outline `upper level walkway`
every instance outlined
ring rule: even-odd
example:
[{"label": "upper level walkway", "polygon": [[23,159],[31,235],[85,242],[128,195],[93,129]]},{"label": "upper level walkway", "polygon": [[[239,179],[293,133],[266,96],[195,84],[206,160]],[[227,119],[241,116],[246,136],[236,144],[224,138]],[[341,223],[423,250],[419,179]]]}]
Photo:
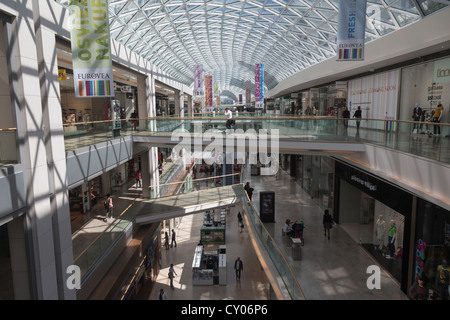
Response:
[{"label": "upper level walkway", "polygon": [[[450,163],[450,124],[376,119],[346,119],[333,117],[289,116],[254,114],[239,114],[234,116],[235,124],[231,130],[225,128],[226,118],[222,115],[205,115],[201,117],[159,117],[133,120],[129,119],[88,122],[65,124],[63,130],[66,151],[94,145],[101,142],[110,141],[122,136],[131,136],[134,142],[153,146],[173,148],[181,142],[192,150],[218,147],[224,150],[228,144],[234,148],[248,151],[256,148],[277,148],[279,153],[292,154],[340,154],[364,152],[366,144],[372,144],[411,154],[445,163]],[[0,166],[4,166],[19,163],[17,148],[17,131],[13,128],[0,131]],[[132,121],[138,121],[137,129],[133,130],[131,125]]]},{"label": "upper level walkway", "polygon": [[[136,223],[143,224],[158,222],[163,220],[182,216],[220,207],[232,205],[241,202],[243,197],[245,197],[244,189],[242,184],[237,184],[228,186],[212,188],[207,188],[197,191],[193,191],[188,194],[179,194],[171,196],[153,199],[144,200],[138,203],[139,211],[135,218]],[[214,176],[210,179],[200,179],[203,180],[209,180],[213,182]]]},{"label": "upper level walkway", "polygon": [[[236,148],[243,148],[248,151],[255,147],[262,148],[278,148],[279,153],[292,154],[300,153],[305,154],[312,154],[323,153],[335,155],[339,154],[365,152],[364,144],[372,144],[450,164],[450,124],[442,124],[408,121],[401,121],[373,119],[347,119],[331,117],[283,116],[276,115],[245,114],[234,116],[235,124],[230,131],[225,128],[226,120],[223,115],[213,115],[198,117],[174,117],[139,119],[136,131],[131,130],[129,121],[122,121],[120,135],[132,135],[133,142],[144,143],[160,147],[173,147],[182,142],[187,146],[191,146],[191,150],[219,147],[225,150],[227,143]],[[71,150],[98,142],[114,139],[112,127],[114,122],[110,121],[76,124],[70,126],[77,128],[88,127],[87,132],[79,135],[65,135],[66,150]]]}]

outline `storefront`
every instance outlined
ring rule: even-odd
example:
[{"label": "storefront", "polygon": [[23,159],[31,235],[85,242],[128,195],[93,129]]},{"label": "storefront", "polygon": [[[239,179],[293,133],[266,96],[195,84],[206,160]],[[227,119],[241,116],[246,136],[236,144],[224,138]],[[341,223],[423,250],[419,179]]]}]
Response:
[{"label": "storefront", "polygon": [[[442,278],[441,273],[442,269],[446,269],[450,273],[450,267],[448,267],[450,260],[450,211],[444,209],[440,207],[422,199],[417,199],[417,211],[415,237],[415,246],[414,251],[415,255],[414,274],[413,279],[410,279],[410,283],[414,282],[416,277],[423,277],[426,281],[426,285],[431,293],[431,299],[449,299],[448,292],[448,283],[446,288],[438,284]],[[443,268],[445,262],[447,262],[447,268]]]},{"label": "storefront", "polygon": [[[450,57],[445,58],[434,60],[408,67],[402,69],[401,86],[400,112],[399,119],[404,120],[413,121],[413,113],[416,106],[420,108],[419,122],[431,122],[432,115],[438,104],[442,103],[444,108],[440,123],[448,123],[450,119]],[[425,124],[420,124],[416,133],[425,133],[432,128]],[[444,131],[442,135],[445,136],[449,134],[448,127],[443,127]],[[409,125],[403,130],[410,129],[415,129]]]},{"label": "storefront", "polygon": [[330,158],[316,155],[290,155],[290,167],[291,171],[290,174],[304,191],[312,197],[310,198],[318,199],[318,204],[321,208],[326,209],[333,210],[332,205],[334,182],[334,160]]},{"label": "storefront", "polygon": [[401,288],[405,293],[409,282],[408,275],[408,268],[410,261],[409,248],[411,233],[411,223],[413,195],[387,182],[377,178],[365,172],[335,160],[334,209],[333,219],[339,224],[339,227],[343,229],[384,267],[401,284]]},{"label": "storefront", "polygon": [[170,115],[169,104],[169,97],[166,95],[156,92],[155,96],[156,98],[156,112],[157,116],[166,116]]},{"label": "storefront", "polygon": [[[400,69],[395,69],[388,71],[354,79],[348,81],[348,101],[347,105],[352,118],[355,111],[360,107],[363,119],[397,119],[398,107],[398,100],[400,92],[400,82],[401,74]],[[361,128],[367,128],[385,130],[385,125],[384,121],[361,121]],[[355,126],[356,124],[350,120],[349,126]]]},{"label": "storefront", "polygon": [[[138,113],[137,102],[137,76],[131,72],[127,72],[125,68],[121,69],[118,67],[113,68],[114,84],[114,97],[108,97],[76,98],[75,93],[73,75],[72,55],[70,47],[66,44],[57,42],[57,57],[59,76],[62,115],[65,133],[80,134],[86,133],[78,127],[70,126],[71,123],[96,121],[112,119],[116,118],[123,119],[130,118],[133,112]],[[113,115],[111,110],[113,106],[118,106],[117,115]],[[124,121],[122,127],[130,124]]]}]

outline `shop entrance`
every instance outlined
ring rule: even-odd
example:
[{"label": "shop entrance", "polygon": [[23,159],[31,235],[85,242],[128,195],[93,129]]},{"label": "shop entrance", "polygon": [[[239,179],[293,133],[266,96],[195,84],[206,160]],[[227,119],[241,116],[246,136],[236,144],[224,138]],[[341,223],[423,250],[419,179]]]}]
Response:
[{"label": "shop entrance", "polygon": [[347,232],[351,238],[362,246],[383,266],[398,280],[401,281],[404,230],[405,218],[403,215],[341,179],[340,184],[339,219],[339,226]]}]

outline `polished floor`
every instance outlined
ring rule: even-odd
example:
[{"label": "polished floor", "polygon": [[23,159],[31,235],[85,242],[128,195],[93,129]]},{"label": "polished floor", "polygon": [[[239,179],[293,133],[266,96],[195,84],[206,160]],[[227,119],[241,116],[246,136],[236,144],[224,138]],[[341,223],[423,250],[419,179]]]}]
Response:
[{"label": "polished floor", "polygon": [[[322,209],[317,205],[316,200],[310,198],[284,170],[278,179],[273,176],[251,176],[249,172],[245,172],[244,181],[249,181],[254,190],[253,203],[259,208],[259,191],[275,191],[276,197],[275,223],[265,223],[266,228],[278,244],[295,274],[307,300],[399,300],[408,299],[401,290],[395,278],[346,232],[343,226],[332,230],[330,241],[324,236],[322,226]],[[199,230],[204,217],[200,214],[184,216],[176,229],[178,245],[166,251],[162,245],[161,270],[150,294],[142,299],[153,300],[161,287],[165,290],[170,299],[176,300],[239,299],[255,299],[262,300],[271,298],[268,281],[260,265],[250,240],[247,227],[240,233],[237,224],[237,212],[243,209],[239,204],[232,208],[227,221],[227,285],[201,286],[193,286],[191,269],[194,250],[199,240]],[[76,258],[96,236],[108,228],[113,219],[107,222],[103,222],[104,210],[101,206],[97,206],[82,218],[73,216],[73,225],[81,223],[78,230],[73,235],[74,258]],[[301,260],[293,260],[292,249],[282,237],[281,230],[286,218],[293,220],[303,220],[306,226],[304,234],[305,243],[301,250]],[[141,200],[141,189],[131,181],[115,192],[115,216],[132,201]],[[370,275],[366,270],[373,265],[379,266],[381,271],[381,289],[369,289],[366,283]],[[239,255],[244,263],[244,271],[241,281],[236,281],[233,268],[234,261]],[[174,281],[174,288],[170,288],[167,273],[168,267],[172,262],[178,275]]]},{"label": "polished floor", "polygon": [[[253,201],[258,208],[259,192],[274,190],[276,194],[276,222],[264,224],[279,245],[295,274],[307,300],[404,300],[409,298],[400,290],[398,282],[361,246],[342,228],[333,229],[330,240],[324,237],[322,226],[322,209],[283,171],[278,180],[273,176],[251,176],[247,172],[245,178],[255,190]],[[211,299],[268,299],[267,281],[261,272],[245,228],[242,234],[238,232],[236,219],[232,219],[238,208],[234,208],[230,218],[227,222],[227,262],[229,266],[227,274],[229,281],[228,286],[192,286],[190,267],[191,268],[194,250],[199,238],[199,230],[202,217],[198,216],[183,217],[178,227],[179,245],[168,250],[162,249],[161,270],[149,299],[155,299],[160,287],[166,291],[169,299],[182,300]],[[303,220],[306,225],[305,234],[305,243],[302,249],[301,260],[292,260],[292,248],[282,239],[281,230],[286,218],[293,220]],[[367,282],[370,275],[366,270],[373,265],[379,265],[381,289],[368,289]],[[244,257],[244,273],[240,282],[235,280],[232,264],[237,256]],[[179,276],[175,278],[173,289],[168,286],[167,269],[172,262]]]}]

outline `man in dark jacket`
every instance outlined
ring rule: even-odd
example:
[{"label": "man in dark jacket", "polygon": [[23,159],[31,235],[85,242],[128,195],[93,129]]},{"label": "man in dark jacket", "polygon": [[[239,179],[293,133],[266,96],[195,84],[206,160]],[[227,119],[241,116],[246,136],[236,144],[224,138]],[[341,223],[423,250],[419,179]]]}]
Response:
[{"label": "man in dark jacket", "polygon": [[344,119],[344,126],[346,130],[348,127],[348,120],[350,117],[350,110],[349,112],[348,107],[345,107],[345,110],[344,110],[342,115]]},{"label": "man in dark jacket", "polygon": [[235,262],[234,268],[236,272],[236,279],[240,281],[241,273],[243,270],[243,264],[242,259],[241,261],[239,256]]},{"label": "man in dark jacket", "polygon": [[254,188],[252,188],[251,189],[250,184],[251,183],[247,182],[244,188],[251,202],[252,198],[252,196]]},{"label": "man in dark jacket", "polygon": [[362,116],[362,111],[360,106],[358,106],[356,111],[355,112],[353,116],[353,118],[356,118],[357,119],[356,124],[357,126],[357,130],[359,130],[360,123]]}]

